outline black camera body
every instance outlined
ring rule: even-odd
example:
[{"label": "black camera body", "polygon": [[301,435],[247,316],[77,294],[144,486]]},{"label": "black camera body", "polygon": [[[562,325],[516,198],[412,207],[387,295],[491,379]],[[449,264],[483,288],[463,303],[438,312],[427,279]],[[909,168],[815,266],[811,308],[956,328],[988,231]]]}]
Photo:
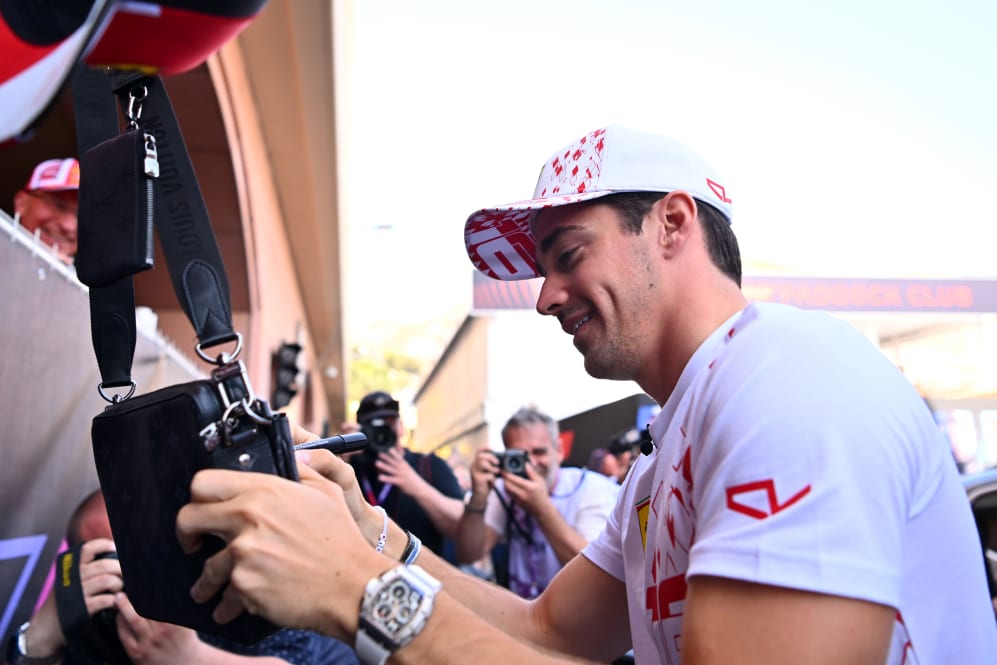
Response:
[{"label": "black camera body", "polygon": [[373,418],[359,424],[361,431],[367,438],[367,449],[373,453],[375,458],[378,453],[385,452],[395,446],[398,440],[397,435],[393,426],[383,418]]},{"label": "black camera body", "polygon": [[528,460],[526,451],[522,450],[514,449],[494,453],[498,459],[501,470],[523,478],[527,478],[526,467]]}]

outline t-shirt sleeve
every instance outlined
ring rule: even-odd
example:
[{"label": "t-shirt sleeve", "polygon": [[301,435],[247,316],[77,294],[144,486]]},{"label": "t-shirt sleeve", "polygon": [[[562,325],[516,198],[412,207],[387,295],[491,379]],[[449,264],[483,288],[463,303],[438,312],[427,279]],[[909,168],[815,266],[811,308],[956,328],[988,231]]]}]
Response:
[{"label": "t-shirt sleeve", "polygon": [[574,527],[587,541],[592,541],[602,532],[615,506],[619,491],[619,486],[612,482],[605,480],[594,472],[586,472],[586,480],[582,487],[584,495],[577,512]]},{"label": "t-shirt sleeve", "polygon": [[580,554],[613,577],[621,581],[625,581],[624,560],[620,525],[622,521],[622,502],[617,502],[611,511],[606,522],[603,530],[582,549]]},{"label": "t-shirt sleeve", "polygon": [[902,527],[906,523],[915,459],[906,446],[920,434],[903,430],[910,399],[885,399],[884,395],[897,395],[897,384],[889,370],[869,371],[867,364],[880,361],[853,343],[836,346],[808,339],[806,345],[787,339],[776,354],[752,342],[748,330],[737,358],[751,357],[751,363],[720,356],[700,397],[707,406],[685,428],[692,443],[693,501],[697,515],[695,545],[691,548],[688,575],[707,574],[862,599],[897,607],[900,597]]}]

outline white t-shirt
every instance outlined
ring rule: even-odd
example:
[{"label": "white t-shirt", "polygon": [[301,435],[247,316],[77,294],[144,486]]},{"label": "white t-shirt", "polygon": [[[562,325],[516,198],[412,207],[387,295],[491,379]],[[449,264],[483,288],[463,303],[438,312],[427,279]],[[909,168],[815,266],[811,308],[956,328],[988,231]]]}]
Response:
[{"label": "white t-shirt", "polygon": [[997,629],[988,596],[977,531],[949,449],[922,399],[890,361],[849,324],[828,315],[774,304],[753,304],[719,328],[695,353],[650,429],[657,449],[649,456],[641,456],[629,474],[605,532],[582,551],[587,558],[627,585],[630,620],[638,663],[680,663],[682,627],[687,578],[705,574],[866,600],[898,609],[887,665],[992,664],[997,656]]},{"label": "white t-shirt", "polygon": [[[497,533],[500,541],[509,541],[509,585],[511,590],[524,597],[533,598],[543,591],[562,566],[533,517],[520,508],[516,510],[505,489],[503,480],[499,479],[493,492],[489,494],[484,520],[486,525]],[[574,467],[561,467],[550,497],[553,504],[566,523],[577,531],[588,541],[595,539],[603,529],[616,503],[620,487],[616,482],[601,474]],[[499,492],[507,505],[514,508],[512,517],[516,524],[510,524],[510,516],[499,497]],[[507,524],[511,533],[507,534]]]}]

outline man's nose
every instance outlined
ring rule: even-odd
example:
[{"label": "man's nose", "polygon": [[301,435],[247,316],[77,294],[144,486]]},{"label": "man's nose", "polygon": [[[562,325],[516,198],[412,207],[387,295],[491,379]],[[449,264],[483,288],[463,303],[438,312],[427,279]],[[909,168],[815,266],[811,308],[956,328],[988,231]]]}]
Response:
[{"label": "man's nose", "polygon": [[63,231],[74,231],[78,225],[76,212],[66,212],[58,215],[58,224]]},{"label": "man's nose", "polygon": [[566,295],[561,285],[561,281],[550,276],[545,276],[542,281],[536,307],[536,311],[542,315],[556,315],[560,307],[566,299]]}]

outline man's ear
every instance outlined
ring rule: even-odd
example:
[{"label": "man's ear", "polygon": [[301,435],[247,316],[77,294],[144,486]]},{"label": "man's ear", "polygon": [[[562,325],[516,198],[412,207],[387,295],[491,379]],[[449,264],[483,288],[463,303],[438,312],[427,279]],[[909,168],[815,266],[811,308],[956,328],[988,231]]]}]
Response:
[{"label": "man's ear", "polygon": [[653,222],[658,244],[667,253],[671,253],[684,244],[685,240],[692,234],[696,227],[698,210],[695,200],[687,193],[683,191],[673,191],[656,201],[649,214],[649,218]]},{"label": "man's ear", "polygon": [[21,189],[16,192],[13,199],[14,205],[14,214],[23,214],[29,195],[25,190]]}]

